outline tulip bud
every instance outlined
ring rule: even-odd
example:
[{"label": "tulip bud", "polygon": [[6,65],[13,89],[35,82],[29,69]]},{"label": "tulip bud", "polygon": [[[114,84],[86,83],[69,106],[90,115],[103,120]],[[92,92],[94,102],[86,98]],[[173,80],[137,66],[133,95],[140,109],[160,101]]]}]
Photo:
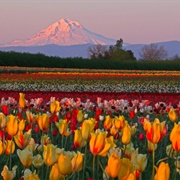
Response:
[{"label": "tulip bud", "polygon": [[176,122],[178,119],[178,118],[174,109],[172,107],[168,113],[169,118],[172,122]]}]

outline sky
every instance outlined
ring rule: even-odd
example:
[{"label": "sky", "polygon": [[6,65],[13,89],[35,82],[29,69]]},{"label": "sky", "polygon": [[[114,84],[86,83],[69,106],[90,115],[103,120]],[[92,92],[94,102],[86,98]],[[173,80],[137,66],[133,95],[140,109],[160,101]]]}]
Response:
[{"label": "sky", "polygon": [[0,0],[0,44],[6,43],[16,39],[28,39],[43,29],[47,28],[48,26],[62,18],[68,18],[77,21],[89,30],[96,33],[116,40],[122,38],[125,42],[135,44],[147,44],[151,43],[175,40],[180,41],[180,0]]}]

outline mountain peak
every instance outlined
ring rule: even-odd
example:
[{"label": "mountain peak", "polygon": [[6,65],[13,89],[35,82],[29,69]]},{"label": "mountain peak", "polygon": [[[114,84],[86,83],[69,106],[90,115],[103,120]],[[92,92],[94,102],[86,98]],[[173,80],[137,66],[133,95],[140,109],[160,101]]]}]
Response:
[{"label": "mountain peak", "polygon": [[61,19],[55,22],[49,26],[45,29],[41,30],[40,32],[36,34],[32,37],[26,40],[15,40],[4,46],[40,46],[50,44],[62,45],[64,46],[68,45],[87,44],[96,44],[109,45],[113,45],[115,42],[115,40],[111,39],[105,37],[95,33],[88,30],[77,21],[74,21],[67,18],[61,18]]}]

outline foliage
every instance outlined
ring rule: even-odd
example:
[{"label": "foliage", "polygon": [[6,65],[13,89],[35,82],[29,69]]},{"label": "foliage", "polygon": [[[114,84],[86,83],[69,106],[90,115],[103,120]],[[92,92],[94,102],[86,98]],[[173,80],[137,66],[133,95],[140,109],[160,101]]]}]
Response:
[{"label": "foliage", "polygon": [[158,47],[158,45],[156,44],[149,44],[151,45],[147,45],[143,46],[140,52],[140,56],[142,60],[163,60],[167,59],[168,53],[164,48],[163,46]]},{"label": "foliage", "polygon": [[71,58],[50,57],[42,54],[19,53],[17,52],[4,52],[0,51],[0,66],[9,66],[30,67],[36,67],[57,68],[78,68],[83,69],[81,68],[94,69],[119,69],[124,70],[122,69],[131,70],[180,70],[180,64],[178,59],[174,60],[158,61],[120,61],[104,59],[84,59],[79,57]]}]

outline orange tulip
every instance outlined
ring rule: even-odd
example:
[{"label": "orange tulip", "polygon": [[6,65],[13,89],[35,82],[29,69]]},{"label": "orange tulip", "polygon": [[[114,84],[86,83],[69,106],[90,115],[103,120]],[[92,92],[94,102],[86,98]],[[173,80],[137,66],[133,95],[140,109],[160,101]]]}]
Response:
[{"label": "orange tulip", "polygon": [[126,158],[122,158],[121,160],[121,164],[120,169],[118,175],[118,179],[121,180],[126,180],[132,172],[133,170],[133,166],[132,162],[128,159]]},{"label": "orange tulip", "polygon": [[90,119],[83,121],[81,129],[82,129],[82,135],[83,139],[88,140],[90,139],[90,136],[94,129],[96,123],[95,119],[91,118],[93,119]]},{"label": "orange tulip", "polygon": [[44,144],[44,150],[43,155],[44,161],[47,166],[51,166],[52,165],[56,162],[57,162],[58,159],[58,155],[56,151],[57,147],[52,144],[48,144],[46,147]]},{"label": "orange tulip", "polygon": [[19,93],[19,105],[22,109],[23,108],[26,106],[25,94],[21,93]]},{"label": "orange tulip", "polygon": [[7,117],[1,112],[0,113],[0,129],[3,129],[6,125],[7,121]]},{"label": "orange tulip", "polygon": [[60,121],[55,123],[55,124],[58,129],[60,134],[64,136],[69,136],[70,134],[70,132],[68,128],[68,124],[69,124],[67,120],[58,120]]},{"label": "orange tulip", "polygon": [[118,116],[120,117],[115,117],[114,120],[114,124],[117,129],[122,129],[123,128],[125,123],[125,119],[124,116]]},{"label": "orange tulip", "polygon": [[106,172],[108,175],[108,176],[112,178],[116,178],[118,175],[120,169],[121,163],[120,155],[119,157],[116,153],[112,152],[109,158],[108,159],[108,163],[106,168]]},{"label": "orange tulip", "polygon": [[23,149],[30,143],[31,137],[31,130],[30,130],[27,132],[23,133],[23,131],[19,131],[14,137],[15,142],[17,146],[21,149]]},{"label": "orange tulip", "polygon": [[67,175],[71,173],[72,171],[72,166],[71,159],[67,156],[63,154],[60,154],[59,158],[58,159],[58,166],[60,174],[65,175]]},{"label": "orange tulip", "polygon": [[180,151],[180,140],[179,142],[180,136],[180,124],[177,124],[175,123],[173,128],[170,134],[170,141],[172,142],[172,146],[174,150],[179,151]]},{"label": "orange tulip", "polygon": [[25,127],[26,120],[23,119],[19,121],[19,131],[23,131]]},{"label": "orange tulip", "polygon": [[104,129],[108,130],[112,127],[113,123],[113,121],[109,115],[105,117],[104,125]]},{"label": "orange tulip", "polygon": [[12,171],[8,169],[9,168],[5,165],[4,164],[3,171],[1,172],[1,176],[2,176],[4,180],[12,180],[16,177],[16,173],[17,165],[15,165],[12,169]]},{"label": "orange tulip", "polygon": [[55,163],[52,167],[51,172],[50,170],[49,180],[59,180],[64,178],[64,175],[60,174],[58,166],[58,163]]},{"label": "orange tulip", "polygon": [[174,109],[172,107],[168,113],[168,115],[169,119],[173,122],[175,122],[179,119],[178,118]]},{"label": "orange tulip", "polygon": [[50,105],[50,110],[52,114],[59,112],[61,108],[60,106],[60,102],[55,100],[56,101],[53,101]]},{"label": "orange tulip", "polygon": [[144,123],[144,127],[143,125],[145,132],[146,130],[146,137],[151,143],[156,144],[161,140],[166,133],[167,131],[167,129],[165,125],[165,121],[161,122],[160,123],[159,119],[156,118],[153,123],[150,122],[145,119]]},{"label": "orange tulip", "polygon": [[5,153],[8,155],[13,154],[15,150],[15,144],[13,140],[7,140],[6,148]]},{"label": "orange tulip", "polygon": [[5,152],[6,148],[6,141],[4,141],[0,140],[0,155],[1,155]]},{"label": "orange tulip", "polygon": [[129,126],[127,121],[126,121],[123,129],[122,130],[122,136],[121,140],[123,144],[129,144],[131,140],[131,130],[130,126]]},{"label": "orange tulip", "polygon": [[108,151],[110,148],[115,146],[113,142],[113,137],[111,136],[108,138],[106,138],[107,132],[99,131],[101,130],[96,130],[96,132],[95,133],[91,133],[91,137],[89,145],[90,145],[90,150],[93,155],[95,155],[106,156],[108,152]]},{"label": "orange tulip", "polygon": [[156,173],[154,177],[154,180],[169,180],[170,175],[170,171],[169,164],[167,163],[162,162],[160,163],[158,168],[156,168]]},{"label": "orange tulip", "polygon": [[80,172],[78,171],[82,170],[83,158],[83,156],[85,155],[79,152],[76,153],[78,154],[75,154],[71,161],[72,165],[72,171],[75,172]]},{"label": "orange tulip", "polygon": [[39,116],[38,117],[37,119],[39,127],[41,130],[42,131],[47,131],[49,126],[49,118],[48,114],[43,114]]},{"label": "orange tulip", "polygon": [[7,117],[6,132],[11,136],[13,136],[17,134],[19,126],[18,124],[19,123],[18,118],[19,117],[10,114],[10,115],[7,116]]},{"label": "orange tulip", "polygon": [[30,124],[35,123],[36,115],[35,115],[31,112],[30,111],[26,111],[26,116],[27,120]]},{"label": "orange tulip", "polygon": [[83,139],[82,134],[82,130],[80,129],[78,129],[74,131],[74,143],[75,147],[80,148],[84,147],[86,145],[86,141],[87,140]]}]

